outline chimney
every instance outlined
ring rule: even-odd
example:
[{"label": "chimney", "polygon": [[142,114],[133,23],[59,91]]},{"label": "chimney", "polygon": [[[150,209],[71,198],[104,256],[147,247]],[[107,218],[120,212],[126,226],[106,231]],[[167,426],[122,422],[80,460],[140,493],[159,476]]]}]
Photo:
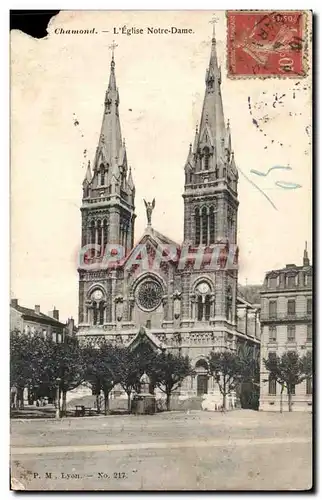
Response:
[{"label": "chimney", "polygon": [[73,336],[74,332],[74,319],[72,318],[68,318],[67,325],[68,334],[69,336]]},{"label": "chimney", "polygon": [[53,318],[57,320],[58,322],[59,320],[59,310],[56,309],[54,305],[54,309],[52,313],[53,314]]},{"label": "chimney", "polygon": [[18,299],[11,299],[11,306],[15,308],[18,306]]},{"label": "chimney", "polygon": [[310,261],[308,257],[307,246],[307,240],[305,243],[305,247],[303,257],[303,266],[305,267],[310,265]]},{"label": "chimney", "polygon": [[34,309],[36,314],[40,314],[40,305],[35,305],[35,308]]}]

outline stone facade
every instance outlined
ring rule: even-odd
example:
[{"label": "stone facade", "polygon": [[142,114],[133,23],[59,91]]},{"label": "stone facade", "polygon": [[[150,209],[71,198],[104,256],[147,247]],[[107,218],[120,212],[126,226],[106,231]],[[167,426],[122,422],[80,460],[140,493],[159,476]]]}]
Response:
[{"label": "stone facade", "polygon": [[[184,169],[184,244],[180,245],[157,231],[151,224],[151,214],[154,204],[147,205],[148,225],[137,246],[133,247],[135,188],[131,173],[128,169],[125,144],[122,140],[119,112],[119,96],[115,81],[115,62],[112,56],[110,79],[106,95],[102,130],[93,166],[89,165],[83,185],[82,220],[82,242],[84,258],[79,267],[79,338],[83,341],[99,342],[103,338],[121,345],[130,345],[137,337],[139,329],[143,326],[154,346],[189,356],[198,374],[184,381],[181,390],[189,394],[213,393],[216,389],[214,381],[208,379],[206,358],[211,350],[235,349],[238,341],[259,344],[258,308],[239,296],[237,289],[238,273],[237,266],[210,268],[203,261],[200,266],[195,265],[197,252],[219,245],[234,248],[236,262],[238,254],[236,243],[238,203],[237,194],[238,174],[232,149],[229,123],[225,124],[221,94],[221,74],[217,62],[215,38],[213,34],[210,59],[206,80],[205,98],[199,127],[196,131],[194,141],[190,146]],[[242,311],[246,311],[242,321],[238,319]]]},{"label": "stone facade", "polygon": [[[297,351],[301,356],[312,349],[312,269],[305,249],[302,267],[289,263],[285,268],[268,272],[265,277],[264,285],[261,294],[261,326],[262,330],[261,341],[261,358],[267,359],[270,353],[275,353],[280,356],[287,350]],[[262,360],[261,373],[260,410],[280,411],[280,386],[269,381],[269,375]],[[295,387],[295,392],[293,396],[293,411],[310,411],[312,407],[312,381],[305,381]],[[284,406],[287,407],[287,395],[284,394]]]}]

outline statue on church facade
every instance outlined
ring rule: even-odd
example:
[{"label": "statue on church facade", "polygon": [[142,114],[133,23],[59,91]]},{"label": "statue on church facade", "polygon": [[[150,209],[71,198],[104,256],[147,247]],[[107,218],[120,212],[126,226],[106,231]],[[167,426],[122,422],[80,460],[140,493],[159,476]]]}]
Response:
[{"label": "statue on church facade", "polygon": [[152,202],[147,202],[144,198],[145,208],[146,206],[146,211],[148,226],[151,226],[151,221],[152,213],[155,207],[155,197]]}]

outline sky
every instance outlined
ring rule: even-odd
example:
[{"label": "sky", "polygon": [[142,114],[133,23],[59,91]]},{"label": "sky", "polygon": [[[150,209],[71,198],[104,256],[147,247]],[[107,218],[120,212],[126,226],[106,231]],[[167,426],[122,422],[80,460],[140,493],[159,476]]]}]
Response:
[{"label": "sky", "polygon": [[[111,50],[109,46],[115,38],[116,79],[120,95],[120,114],[122,134],[126,142],[128,162],[131,166],[136,188],[136,241],[143,233],[147,222],[143,198],[157,200],[153,216],[153,227],[180,243],[183,236],[183,206],[184,166],[196,125],[200,119],[205,86],[205,74],[209,59],[212,28],[212,11],[121,11],[63,11],[50,21],[47,38],[36,40],[19,31],[11,31],[11,296],[18,299],[20,304],[30,308],[39,303],[44,314],[56,307],[63,321],[72,316],[77,320],[78,298],[77,258],[80,244],[82,183],[88,159],[93,160],[99,136],[110,69]],[[218,59],[222,69],[222,92],[225,120],[229,118],[236,163],[240,171],[239,180],[238,242],[240,250],[239,283],[262,284],[266,270],[283,267],[288,263],[301,264],[305,240],[311,257],[312,228],[311,87],[311,71],[304,80],[287,79],[228,79],[226,72],[226,20],[224,11],[217,11],[216,31]],[[147,35],[146,27],[164,28],[171,27],[193,29],[191,34]],[[60,29],[96,29],[93,35],[55,34]],[[145,34],[131,35],[113,34],[125,25],[129,28],[143,28]],[[252,170],[264,172],[275,166],[290,167],[284,170],[274,169],[266,177],[255,174]],[[285,189],[275,182],[293,182],[301,186],[296,189]],[[270,202],[253,182],[270,198]]]}]

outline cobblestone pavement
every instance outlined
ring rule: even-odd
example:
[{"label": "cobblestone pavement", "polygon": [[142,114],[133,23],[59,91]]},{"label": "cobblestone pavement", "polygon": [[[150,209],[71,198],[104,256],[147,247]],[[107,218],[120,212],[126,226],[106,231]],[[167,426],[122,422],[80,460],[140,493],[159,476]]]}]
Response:
[{"label": "cobblestone pavement", "polygon": [[59,420],[16,420],[11,422],[11,476],[16,480],[15,487],[31,490],[218,490],[234,489],[239,490],[309,489],[311,485],[312,453],[311,446],[311,415],[304,413],[264,413],[241,410],[225,414],[205,412],[178,413],[174,412],[148,416],[120,416],[76,418]]}]

